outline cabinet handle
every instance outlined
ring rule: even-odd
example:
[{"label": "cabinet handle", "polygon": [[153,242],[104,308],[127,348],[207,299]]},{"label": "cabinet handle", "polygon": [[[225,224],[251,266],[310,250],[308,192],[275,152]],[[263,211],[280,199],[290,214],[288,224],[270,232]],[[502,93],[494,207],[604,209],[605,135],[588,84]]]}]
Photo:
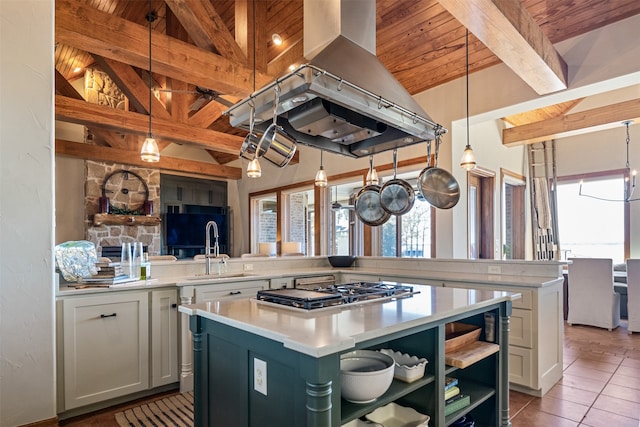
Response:
[{"label": "cabinet handle", "polygon": [[232,291],[228,294],[231,295],[238,295],[242,293],[241,291]]},{"label": "cabinet handle", "polygon": [[176,303],[172,303],[174,304],[171,304],[171,308],[177,308],[177,304]]},{"label": "cabinet handle", "polygon": [[102,318],[116,317],[118,315],[115,312],[113,313],[108,315],[102,314],[99,316]]}]

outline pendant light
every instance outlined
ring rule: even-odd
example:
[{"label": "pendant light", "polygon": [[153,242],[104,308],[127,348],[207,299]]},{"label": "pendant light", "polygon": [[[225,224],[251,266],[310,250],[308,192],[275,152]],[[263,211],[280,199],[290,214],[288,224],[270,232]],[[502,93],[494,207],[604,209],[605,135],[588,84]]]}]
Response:
[{"label": "pendant light", "polygon": [[366,176],[365,181],[366,185],[378,185],[380,181],[376,170],[373,166],[373,155],[370,155],[369,160],[370,166]]},{"label": "pendant light", "polygon": [[141,160],[147,162],[158,162],[160,158],[159,148],[155,139],[152,135],[152,57],[151,53],[152,45],[152,24],[155,20],[156,16],[152,9],[152,5],[151,0],[149,0],[149,11],[146,17],[149,24],[149,130],[147,138],[144,140],[141,151]]},{"label": "pendant light", "polygon": [[466,140],[467,142],[463,154],[460,165],[464,170],[469,171],[475,168],[476,164],[475,155],[470,145],[469,140],[469,51],[468,32],[468,28],[466,31],[466,101]]},{"label": "pendant light", "polygon": [[315,186],[320,187],[327,187],[328,183],[327,175],[326,172],[323,167],[323,150],[320,151],[321,157],[321,162],[320,167],[316,174],[315,179]]},{"label": "pendant light", "polygon": [[633,122],[633,120],[628,120],[620,123],[626,127],[626,137],[625,141],[626,145],[626,161],[623,176],[624,177],[623,184],[623,198],[611,198],[592,195],[583,192],[583,181],[581,180],[579,184],[579,190],[578,192],[579,196],[589,197],[597,200],[617,202],[631,202],[640,200],[640,198],[633,198],[633,194],[636,186],[636,178],[637,172],[634,168],[632,171],[630,164],[629,153],[630,138],[629,127]]}]

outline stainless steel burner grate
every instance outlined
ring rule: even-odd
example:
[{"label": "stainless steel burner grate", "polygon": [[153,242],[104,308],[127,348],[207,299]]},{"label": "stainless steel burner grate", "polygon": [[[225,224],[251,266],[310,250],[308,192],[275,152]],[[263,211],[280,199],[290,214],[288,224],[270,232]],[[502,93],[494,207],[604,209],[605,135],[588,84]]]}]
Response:
[{"label": "stainless steel burner grate", "polygon": [[413,287],[404,285],[382,282],[356,282],[354,283],[340,284],[312,290],[306,289],[287,289],[265,290],[258,291],[257,296],[258,300],[309,310],[326,307],[376,299],[403,298],[413,296]]}]

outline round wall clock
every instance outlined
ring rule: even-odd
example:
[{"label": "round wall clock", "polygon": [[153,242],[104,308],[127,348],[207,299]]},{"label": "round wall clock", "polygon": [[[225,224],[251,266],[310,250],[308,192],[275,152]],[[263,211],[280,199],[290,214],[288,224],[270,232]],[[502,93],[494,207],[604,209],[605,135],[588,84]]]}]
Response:
[{"label": "round wall clock", "polygon": [[149,190],[147,184],[139,175],[134,172],[125,170],[117,170],[105,177],[102,188],[103,197],[108,198],[111,207],[109,213],[122,214],[144,214],[144,206],[148,199],[149,195]]}]

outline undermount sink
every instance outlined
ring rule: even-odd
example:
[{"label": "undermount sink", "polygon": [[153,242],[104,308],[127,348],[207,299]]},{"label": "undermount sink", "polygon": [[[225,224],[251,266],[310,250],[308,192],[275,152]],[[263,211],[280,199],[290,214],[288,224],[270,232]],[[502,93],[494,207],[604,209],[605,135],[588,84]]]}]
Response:
[{"label": "undermount sink", "polygon": [[204,274],[204,273],[186,277],[187,280],[213,280],[230,278],[249,277],[254,275],[241,272],[237,273],[226,273],[216,274],[218,273]]}]

